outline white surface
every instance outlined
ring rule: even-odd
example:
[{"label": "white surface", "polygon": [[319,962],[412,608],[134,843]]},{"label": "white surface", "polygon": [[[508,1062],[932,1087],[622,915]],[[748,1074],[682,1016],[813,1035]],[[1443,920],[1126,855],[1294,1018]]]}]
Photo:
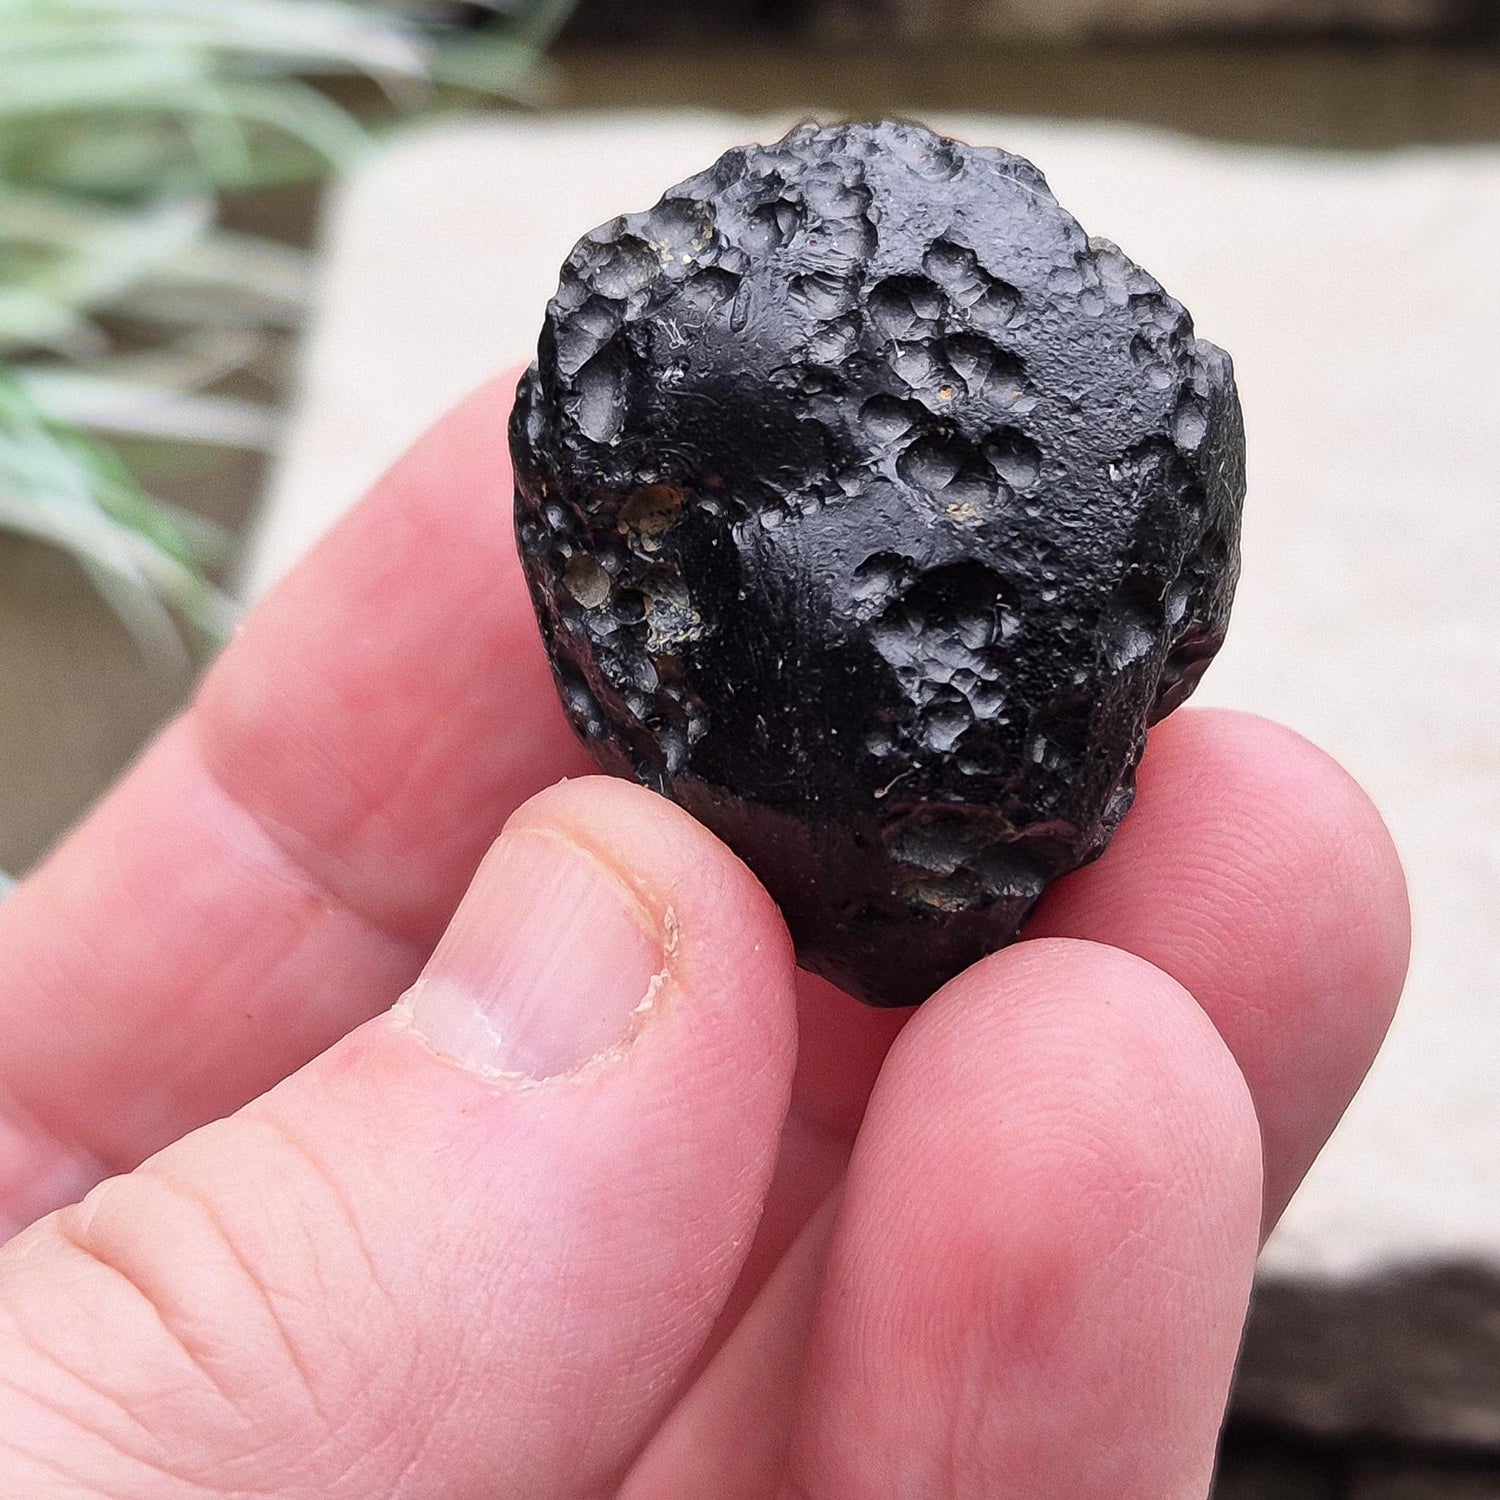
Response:
[{"label": "white surface", "polygon": [[[934,123],[1032,155],[1087,229],[1116,240],[1194,310],[1199,330],[1235,355],[1251,454],[1244,578],[1230,641],[1198,699],[1254,709],[1288,722],[1342,758],[1385,810],[1407,862],[1416,913],[1416,951],[1406,1005],[1387,1051],[1266,1255],[1274,1270],[1345,1272],[1399,1258],[1481,1253],[1500,1258],[1500,551],[1500,153],[1474,150],[1373,157],[1281,154],[1211,146],[1119,129],[968,118]],[[252,588],[264,586],[443,409],[488,375],[529,357],[561,260],[581,232],[625,209],[643,208],[733,142],[779,135],[785,120],[599,116],[482,124],[409,139],[351,184],[332,212],[326,301],[306,361],[303,401],[252,570]]]}]

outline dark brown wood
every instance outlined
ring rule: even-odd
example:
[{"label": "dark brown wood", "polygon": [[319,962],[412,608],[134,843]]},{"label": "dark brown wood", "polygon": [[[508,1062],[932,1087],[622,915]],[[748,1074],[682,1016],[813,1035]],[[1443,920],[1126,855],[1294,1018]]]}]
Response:
[{"label": "dark brown wood", "polygon": [[1214,1489],[1214,1500],[1343,1500],[1341,1478],[1343,1465],[1338,1458],[1309,1452],[1272,1441],[1231,1441],[1222,1456]]},{"label": "dark brown wood", "polygon": [[1500,1464],[1500,1274],[1489,1268],[1461,1265],[1426,1268],[1342,1284],[1271,1282],[1260,1286],[1242,1360],[1236,1400],[1237,1417],[1245,1422],[1327,1443],[1344,1444],[1368,1434],[1389,1445],[1439,1452],[1458,1460],[1477,1454]]},{"label": "dark brown wood", "polygon": [[[1500,1500],[1500,1466],[1484,1471],[1470,1471],[1421,1463],[1407,1465],[1383,1463],[1363,1466],[1351,1477],[1346,1488],[1346,1500]],[[1234,1500],[1229,1495],[1221,1500]]]},{"label": "dark brown wood", "polygon": [[1192,36],[1237,38],[1286,35],[1469,41],[1496,35],[1500,20],[1494,6],[1482,0],[1270,0],[1219,6],[1211,0],[1137,0],[1132,4],[1103,4],[1098,0],[1042,0],[1022,5],[1013,0],[728,0],[709,6],[694,0],[582,0],[567,31],[570,38],[611,44],[737,38],[774,31],[879,39],[893,34],[1005,40],[1065,39],[1071,42]]},{"label": "dark brown wood", "polygon": [[980,111],[1033,117],[1145,124],[1231,141],[1319,148],[1377,149],[1412,145],[1489,143],[1500,139],[1500,54],[1422,49],[1355,49],[1325,45],[1216,47],[1206,46],[1050,47],[1031,44],[953,46],[951,41],[929,40],[855,50],[808,45],[681,46],[640,51],[572,46],[559,53],[562,77],[558,103],[585,109],[637,108],[644,104],[754,112],[817,107],[828,115],[870,119],[897,108],[920,115],[942,111]]}]

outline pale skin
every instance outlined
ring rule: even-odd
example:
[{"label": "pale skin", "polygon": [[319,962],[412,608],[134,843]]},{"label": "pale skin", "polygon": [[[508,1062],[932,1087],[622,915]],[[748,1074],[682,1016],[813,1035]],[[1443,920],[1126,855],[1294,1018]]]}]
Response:
[{"label": "pale skin", "polygon": [[[1406,972],[1408,918],[1401,868],[1377,813],[1345,772],[1290,731],[1248,716],[1187,709],[1153,730],[1137,805],[1105,858],[1050,891],[1023,942],[958,977],[917,1013],[874,1013],[796,971],[780,916],[749,872],[701,826],[652,793],[590,775],[556,701],[511,545],[504,381],[479,392],[435,429],[250,620],[183,717],[0,911],[0,1492],[14,1497],[627,1500],[1203,1500],[1258,1249],[1368,1069]],[[422,971],[472,881],[459,922],[411,999],[391,1009]]]}]

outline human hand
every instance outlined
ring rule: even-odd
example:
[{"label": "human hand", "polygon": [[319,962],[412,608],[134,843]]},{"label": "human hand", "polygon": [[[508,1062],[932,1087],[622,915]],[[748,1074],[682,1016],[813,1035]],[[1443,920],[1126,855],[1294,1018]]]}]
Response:
[{"label": "human hand", "polygon": [[1136,807],[1103,860],[1054,887],[1021,944],[983,961],[914,1014],[870,1011],[795,970],[781,919],[747,870],[708,833],[663,799],[588,771],[557,706],[510,539],[503,386],[482,390],[424,440],[260,610],[210,674],[198,698],[70,840],[0,907],[0,1224],[0,1439],[0,1495],[18,1497],[523,1497],[527,1500],[1187,1499],[1205,1494],[1260,1233],[1276,1219],[1366,1071],[1400,990],[1408,945],[1403,877],[1379,816],[1340,769],[1289,731],[1244,715],[1183,711],[1154,730]]}]

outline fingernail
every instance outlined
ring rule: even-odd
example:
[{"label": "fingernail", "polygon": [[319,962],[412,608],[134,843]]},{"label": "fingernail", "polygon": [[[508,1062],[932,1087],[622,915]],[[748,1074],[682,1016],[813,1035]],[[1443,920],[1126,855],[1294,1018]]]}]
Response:
[{"label": "fingernail", "polygon": [[662,924],[653,920],[637,896],[599,859],[561,834],[524,829],[503,835],[486,858],[425,970],[400,1007],[411,1027],[433,1047],[479,1073],[544,1079],[572,1072],[628,1043],[654,1000],[667,957]]}]

